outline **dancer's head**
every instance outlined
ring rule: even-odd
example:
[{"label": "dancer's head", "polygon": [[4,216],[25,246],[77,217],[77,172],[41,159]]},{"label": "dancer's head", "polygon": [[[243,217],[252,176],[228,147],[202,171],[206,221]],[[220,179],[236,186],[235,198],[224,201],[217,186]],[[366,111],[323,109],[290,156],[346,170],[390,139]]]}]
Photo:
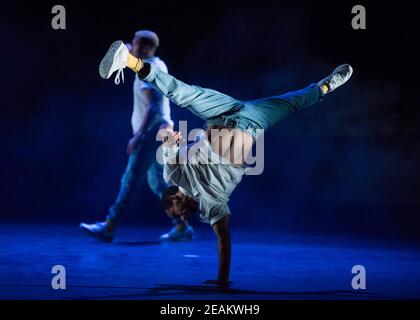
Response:
[{"label": "dancer's head", "polygon": [[155,52],[159,45],[159,39],[156,33],[152,31],[148,30],[140,30],[136,32],[132,41],[131,54],[139,58],[144,59],[149,58],[154,56]]},{"label": "dancer's head", "polygon": [[198,205],[196,201],[182,193],[177,186],[171,186],[164,191],[162,198],[162,202],[163,208],[168,216],[171,218],[179,218],[182,220],[186,220],[197,211]]}]

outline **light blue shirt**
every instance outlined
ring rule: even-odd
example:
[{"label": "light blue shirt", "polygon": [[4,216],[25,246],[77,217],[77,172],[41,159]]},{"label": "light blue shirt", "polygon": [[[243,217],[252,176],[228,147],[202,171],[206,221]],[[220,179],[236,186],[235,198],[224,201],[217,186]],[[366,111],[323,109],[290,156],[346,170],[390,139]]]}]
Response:
[{"label": "light blue shirt", "polygon": [[167,183],[172,183],[178,186],[180,191],[186,195],[194,199],[198,204],[200,219],[204,222],[212,225],[227,215],[231,213],[228,204],[230,195],[240,182],[245,171],[242,166],[234,165],[227,160],[212,151],[209,141],[205,138],[202,138],[197,141],[187,146],[176,147],[168,148],[163,146],[164,174],[164,178]]}]

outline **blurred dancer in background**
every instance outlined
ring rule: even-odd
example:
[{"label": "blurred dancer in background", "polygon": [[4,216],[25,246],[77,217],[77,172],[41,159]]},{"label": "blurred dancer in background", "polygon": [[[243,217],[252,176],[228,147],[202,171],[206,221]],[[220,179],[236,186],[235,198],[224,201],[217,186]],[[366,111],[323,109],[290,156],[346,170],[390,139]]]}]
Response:
[{"label": "blurred dancer in background", "polygon": [[[128,158],[127,166],[122,178],[119,193],[114,203],[110,208],[105,221],[92,224],[81,223],[80,227],[90,235],[99,240],[106,242],[111,242],[115,236],[116,228],[120,222],[122,217],[126,215],[137,196],[137,192],[142,183],[147,180],[150,188],[160,200],[164,190],[168,187],[163,178],[163,166],[156,161],[156,151],[159,145],[156,141],[156,135],[159,129],[172,129],[173,125],[171,118],[169,100],[160,93],[150,84],[142,82],[136,74],[133,86],[134,101],[131,122],[133,130],[133,137],[129,140],[127,148]],[[159,39],[156,33],[148,30],[141,30],[135,33],[132,43],[126,45],[132,55],[149,63],[162,72],[168,73],[166,65],[155,53],[159,45]],[[174,217],[173,222],[175,226],[167,233],[159,237],[163,241],[187,241],[193,239],[195,230],[185,221]]]}]

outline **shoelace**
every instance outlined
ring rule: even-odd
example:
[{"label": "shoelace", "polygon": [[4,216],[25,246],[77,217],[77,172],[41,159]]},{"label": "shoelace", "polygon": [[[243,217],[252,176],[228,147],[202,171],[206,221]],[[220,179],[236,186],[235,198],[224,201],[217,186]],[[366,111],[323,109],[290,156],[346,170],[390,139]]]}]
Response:
[{"label": "shoelace", "polygon": [[124,82],[124,75],[123,68],[122,68],[118,70],[116,75],[115,78],[114,82],[117,86],[120,82],[120,75],[122,79],[123,84]]},{"label": "shoelace", "polygon": [[339,82],[343,80],[344,77],[341,74],[337,73],[335,74],[334,74],[331,78],[329,82],[330,87],[336,87]]}]

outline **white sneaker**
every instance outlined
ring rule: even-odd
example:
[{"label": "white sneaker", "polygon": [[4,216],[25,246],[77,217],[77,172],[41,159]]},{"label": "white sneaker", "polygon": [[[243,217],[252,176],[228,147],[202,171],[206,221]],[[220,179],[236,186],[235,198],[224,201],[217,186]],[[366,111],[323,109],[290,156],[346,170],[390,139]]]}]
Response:
[{"label": "white sneaker", "polygon": [[124,83],[124,75],[123,70],[127,65],[127,58],[129,51],[126,45],[120,40],[113,43],[108,50],[106,54],[102,60],[99,66],[99,72],[101,77],[105,79],[109,79],[114,72],[117,71],[115,79],[115,83],[117,86],[120,82],[120,74]]},{"label": "white sneaker", "polygon": [[181,230],[177,230],[176,227],[175,227],[168,232],[160,236],[160,240],[163,241],[179,242],[184,241],[190,241],[195,237],[195,233],[193,228],[191,226],[187,226],[185,229]]},{"label": "white sneaker", "polygon": [[80,228],[89,235],[101,241],[106,242],[112,242],[113,239],[115,235],[115,231],[109,231],[108,224],[106,221],[104,222],[100,222],[92,224],[81,223]]},{"label": "white sneaker", "polygon": [[327,85],[328,89],[327,93],[329,93],[333,91],[340,86],[347,82],[351,76],[353,72],[353,71],[352,67],[348,64],[344,64],[339,66],[327,77],[318,82],[318,86]]}]

